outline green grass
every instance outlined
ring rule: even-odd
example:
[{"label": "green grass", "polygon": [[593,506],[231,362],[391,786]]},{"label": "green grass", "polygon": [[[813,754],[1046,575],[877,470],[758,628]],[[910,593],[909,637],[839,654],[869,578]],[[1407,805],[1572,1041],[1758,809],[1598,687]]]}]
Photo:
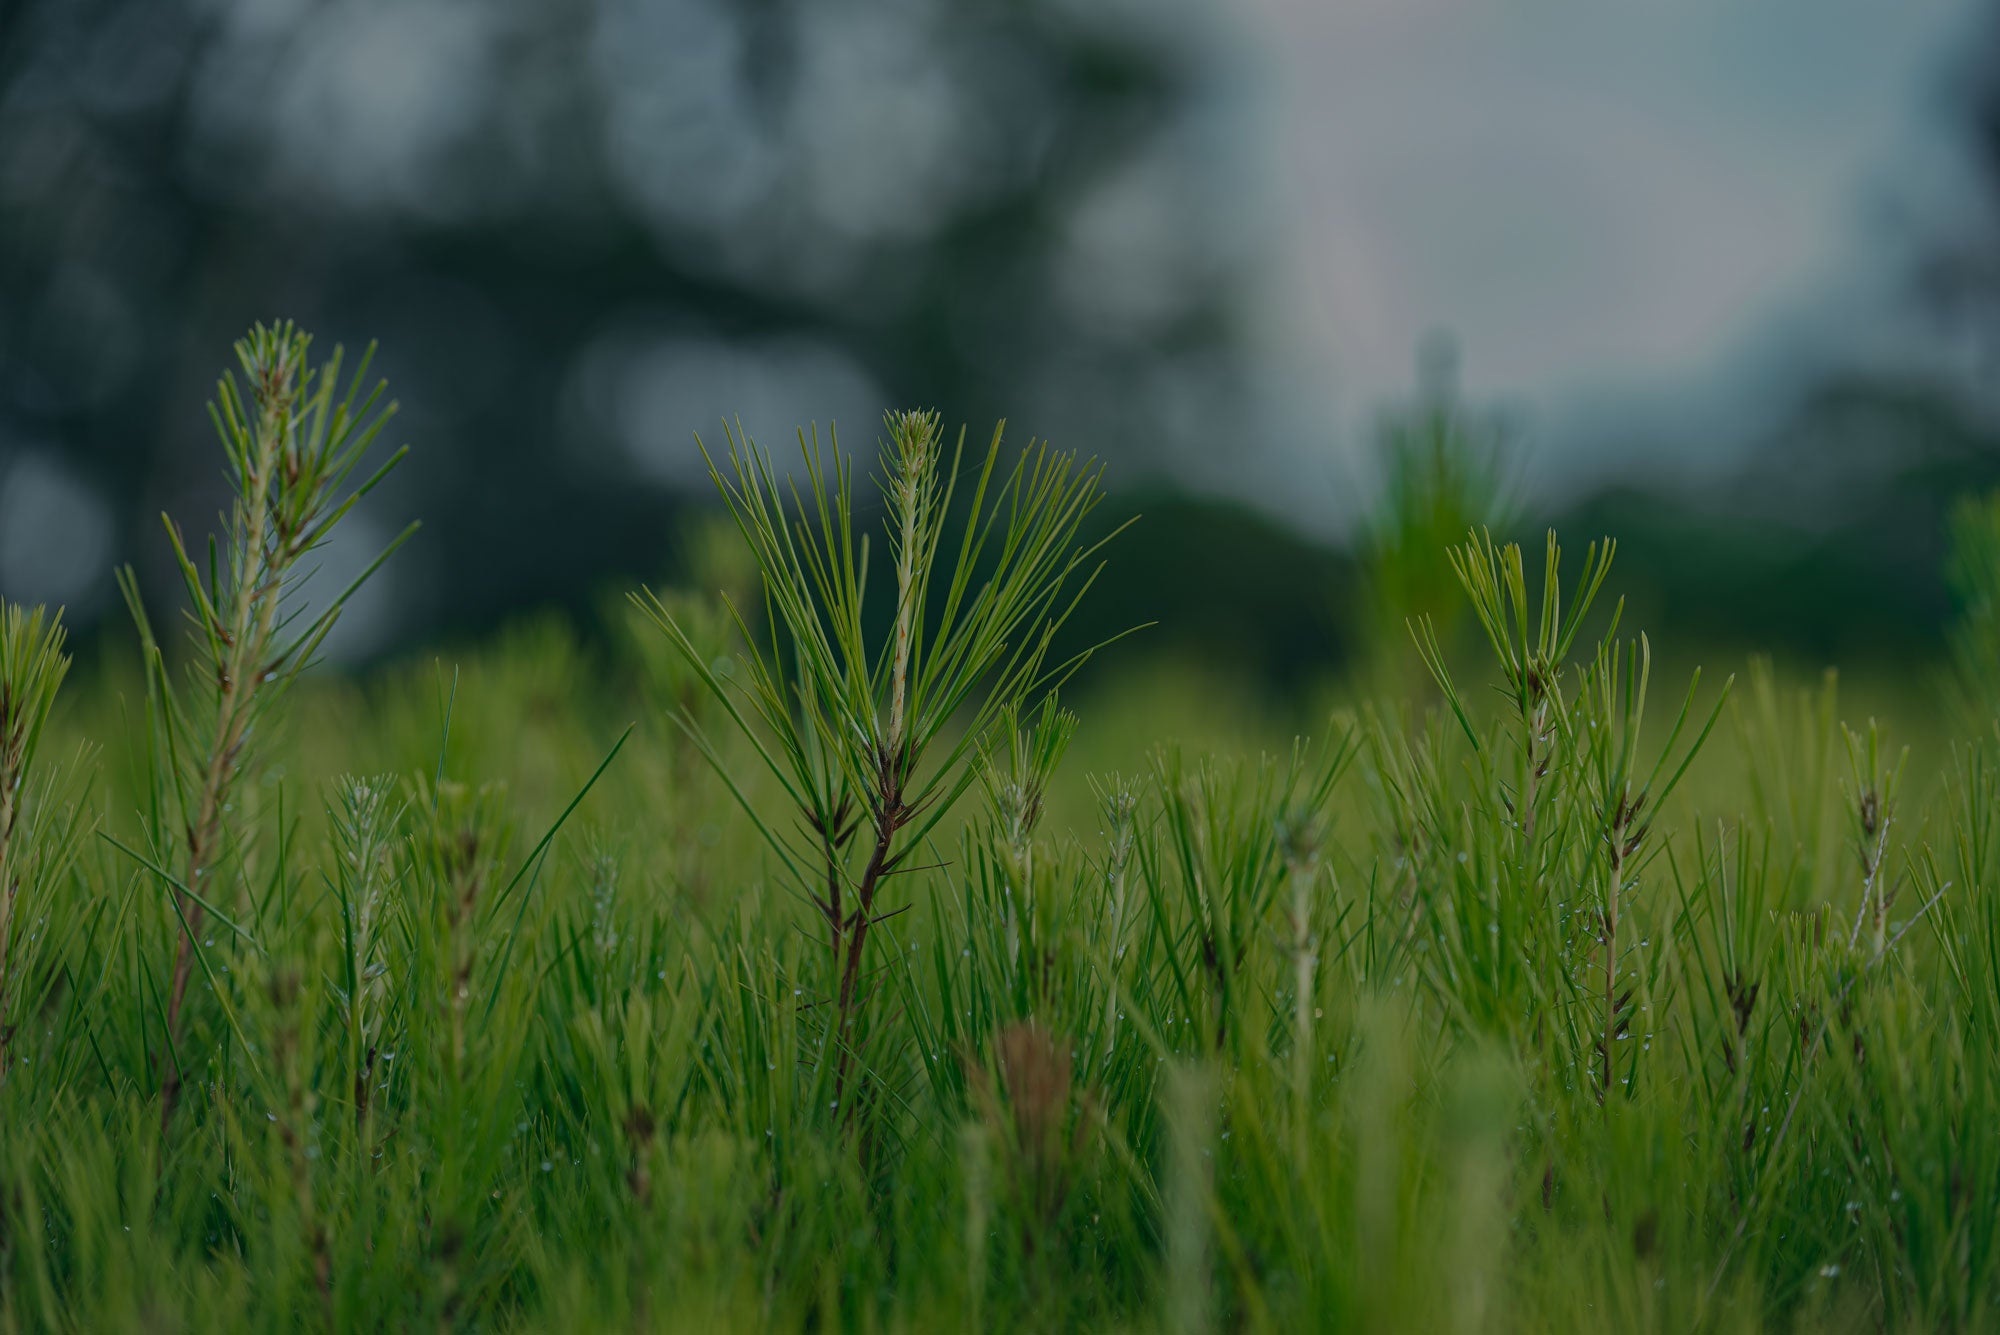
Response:
[{"label": "green grass", "polygon": [[[191,1329],[1983,1330],[2000,1320],[2000,738],[1992,723],[2000,508],[1969,506],[1958,522],[1955,741],[1913,753],[1817,685],[1753,664],[1731,690],[1656,669],[1646,639],[1616,639],[1610,546],[1544,571],[1477,533],[1424,574],[1397,544],[1398,582],[1423,593],[1413,650],[1384,647],[1311,737],[1285,740],[1283,712],[1169,670],[1052,696],[1077,661],[1057,631],[1093,569],[1094,468],[1045,449],[950,451],[931,416],[892,417],[878,484],[830,439],[788,469],[743,439],[714,460],[734,524],[695,543],[697,580],[616,612],[610,647],[588,648],[557,622],[359,680],[306,670],[341,601],[313,596],[310,553],[360,489],[372,399],[312,367],[302,335],[258,333],[218,413],[239,498],[212,550],[171,535],[186,583],[189,635],[156,637],[133,592],[138,651],[69,677],[56,621],[9,605],[0,618],[0,1329]],[[1465,596],[1454,614],[1437,606],[1438,570]]]}]

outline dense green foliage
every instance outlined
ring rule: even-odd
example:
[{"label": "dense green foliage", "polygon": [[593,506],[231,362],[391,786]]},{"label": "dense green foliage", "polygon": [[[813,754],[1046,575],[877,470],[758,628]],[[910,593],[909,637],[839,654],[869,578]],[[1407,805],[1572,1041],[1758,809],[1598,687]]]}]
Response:
[{"label": "dense green foliage", "polygon": [[1440,558],[1471,607],[1469,642],[1419,617],[1408,700],[1362,700],[1277,754],[1196,754],[1162,737],[1142,773],[1069,776],[1117,682],[1072,715],[1051,694],[1075,665],[1055,632],[1090,581],[1095,471],[1052,450],[951,453],[929,415],[892,417],[877,498],[851,454],[809,441],[795,482],[748,440],[712,462],[734,524],[696,543],[703,586],[641,596],[607,657],[546,626],[475,653],[359,683],[303,671],[343,599],[312,600],[310,553],[353,496],[375,403],[285,328],[256,334],[217,402],[239,500],[206,560],[175,534],[193,634],[120,665],[68,685],[58,622],[8,606],[0,625],[0,1328],[1099,1329],[1636,1330],[1987,1329],[2000,1277],[2000,751],[1990,705],[2000,507],[1968,507],[1958,520],[1962,740],[1922,777],[1873,722],[1845,727],[1832,680],[1800,690],[1759,665],[1735,693],[1691,683],[1660,702],[1646,638],[1618,639],[1611,544],[1595,545],[1567,582],[1552,536],[1540,571],[1481,532]]}]

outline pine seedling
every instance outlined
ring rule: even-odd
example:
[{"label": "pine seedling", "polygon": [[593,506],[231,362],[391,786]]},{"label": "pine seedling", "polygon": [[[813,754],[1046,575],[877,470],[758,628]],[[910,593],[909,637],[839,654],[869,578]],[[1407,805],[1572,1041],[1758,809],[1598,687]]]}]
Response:
[{"label": "pine seedling", "polygon": [[[990,1062],[1009,1029],[1028,1022],[1064,1036],[1080,1077],[1109,1069],[1115,1042],[1126,870],[1133,853],[1132,809],[1137,799],[1122,784],[1104,806],[1112,846],[1100,865],[1075,841],[1050,841],[1038,836],[1051,779],[1069,743],[1077,720],[1046,697],[1031,727],[1010,724],[984,761],[980,780],[986,802],[979,818],[966,821],[949,876],[932,883],[931,918],[919,931],[934,942],[927,967],[892,970],[901,1010],[910,1017],[913,1037],[939,1096],[954,1103],[976,1094],[979,1063]],[[925,972],[937,980],[935,1001],[921,992]]]},{"label": "pine seedling", "polygon": [[29,846],[34,833],[26,816],[29,803],[40,796],[31,783],[36,755],[50,711],[71,662],[63,652],[65,636],[60,610],[52,617],[40,606],[30,609],[0,599],[0,1085],[6,1081],[10,1035],[9,998],[16,981],[14,923],[18,896],[36,851]]},{"label": "pine seedling", "polygon": [[[1499,737],[1476,722],[1429,621],[1413,623],[1411,633],[1448,710],[1473,750],[1474,803],[1486,819],[1466,824],[1456,810],[1462,800],[1438,787],[1447,776],[1437,771],[1406,796],[1418,850],[1453,892],[1423,896],[1418,912],[1441,927],[1447,955],[1431,966],[1457,973],[1461,983],[1447,987],[1481,1023],[1542,1035],[1550,1024],[1549,989],[1570,947],[1560,895],[1584,873],[1576,864],[1580,808],[1590,801],[1577,759],[1577,703],[1589,671],[1571,663],[1572,653],[1606,580],[1616,547],[1609,539],[1589,545],[1576,582],[1566,588],[1561,577],[1561,548],[1553,530],[1546,535],[1539,604],[1534,606],[1521,548],[1476,531],[1449,556],[1499,673],[1493,689],[1505,701]],[[1613,605],[1605,634],[1614,633],[1623,613],[1622,601]],[[1456,863],[1436,861],[1445,850],[1457,850]],[[1412,765],[1412,783],[1425,772]]]},{"label": "pine seedling", "polygon": [[341,975],[336,995],[345,1043],[347,1081],[352,1090],[356,1128],[366,1128],[388,1004],[388,962],[383,956],[390,916],[390,893],[395,881],[394,855],[405,809],[394,777],[384,775],[367,778],[345,777],[338,781],[328,807],[335,871],[329,882],[338,899],[342,940]]},{"label": "pine seedling", "polygon": [[[1273,907],[1290,858],[1303,855],[1304,825],[1324,810],[1334,787],[1354,753],[1345,736],[1332,746],[1317,749],[1300,740],[1284,763],[1265,756],[1254,767],[1205,761],[1189,770],[1178,751],[1169,750],[1156,757],[1156,781],[1161,797],[1161,839],[1139,841],[1140,867],[1156,926],[1166,938],[1183,940],[1189,966],[1175,965],[1172,979],[1183,1014],[1191,1021],[1199,1008],[1197,980],[1206,987],[1213,1026],[1203,1040],[1219,1049],[1237,1033],[1254,992],[1245,971],[1253,945],[1269,937]],[[1167,916],[1176,901],[1186,911],[1187,926],[1179,929]]]},{"label": "pine seedling", "polygon": [[1888,911],[1897,887],[1884,871],[1891,829],[1896,817],[1902,772],[1908,756],[1907,747],[1897,754],[1892,767],[1885,758],[1880,726],[1871,718],[1864,733],[1842,726],[1850,767],[1850,785],[1846,792],[1852,817],[1851,838],[1861,877],[1861,897],[1849,942],[1850,950],[1859,946],[1864,928],[1869,932],[1870,958],[1880,959],[1888,940]]},{"label": "pine seedling", "polygon": [[[317,653],[353,593],[416,528],[413,523],[349,584],[315,612],[301,598],[313,571],[307,563],[358,501],[382,480],[407,452],[400,448],[370,474],[357,473],[394,409],[380,381],[364,389],[373,347],[342,389],[340,349],[318,367],[309,363],[310,336],[288,322],[254,328],[235,348],[244,383],[225,373],[209,410],[222,444],[234,497],[231,510],[199,565],[172,519],[162,516],[188,601],[194,651],[185,699],[173,689],[129,569],[120,581],[140,629],[148,663],[150,701],[165,741],[164,785],[175,814],[171,837],[183,850],[183,876],[169,890],[180,930],[164,1025],[169,1046],[179,1043],[186,987],[199,954],[205,918],[217,909],[212,873],[230,841],[231,800],[256,756],[250,742],[257,728]],[[179,1065],[164,1060],[163,1120],[170,1120],[180,1088]]]},{"label": "pine seedling", "polygon": [[476,789],[448,780],[434,787],[420,777],[413,804],[423,815],[411,841],[412,874],[423,898],[424,962],[444,1032],[442,1073],[454,1082],[466,1073],[469,1031],[473,1023],[475,968],[482,962],[483,928],[490,922],[512,836],[503,786],[485,783]]},{"label": "pine seedling", "polygon": [[1675,762],[1675,754],[1690,721],[1701,673],[1696,669],[1668,736],[1649,768],[1638,758],[1652,663],[1649,640],[1642,634],[1636,642],[1622,644],[1608,639],[1600,645],[1581,697],[1583,754],[1596,800],[1597,836],[1605,855],[1604,891],[1599,919],[1603,960],[1603,1024],[1598,1046],[1599,1102],[1606,1100],[1613,1083],[1615,1042],[1629,1027],[1632,991],[1619,991],[1621,922],[1645,855],[1649,852],[1648,838],[1659,810],[1683,778],[1719,718],[1734,678],[1729,679],[1702,725]]},{"label": "pine seedling", "polygon": [[[1077,717],[1057,707],[1053,696],[1046,698],[1032,727],[1005,722],[1001,741],[986,758],[979,777],[986,798],[983,819],[968,822],[962,838],[960,864],[967,869],[956,913],[942,919],[965,929],[979,980],[972,984],[969,997],[978,1016],[995,1007],[994,1019],[1032,1017],[1053,1023],[1071,1023],[1062,1003],[1081,962],[1073,918],[1086,896],[1078,860],[1063,856],[1076,851],[1038,848],[1037,831],[1043,815],[1048,785],[1073,735]],[[983,1032],[969,1038],[983,1043]]]},{"label": "pine seedling", "polygon": [[1331,836],[1330,793],[1359,749],[1352,729],[1341,733],[1319,782],[1303,792],[1294,792],[1277,819],[1277,842],[1282,858],[1287,889],[1287,948],[1293,967],[1293,1074],[1296,1104],[1301,1124],[1310,1089],[1317,972],[1320,944],[1315,934],[1314,911],[1324,870],[1324,853]]},{"label": "pine seedling", "polygon": [[1010,956],[1029,981],[1031,996],[1046,988],[1055,932],[1052,897],[1036,891],[1035,833],[1043,812],[1047,788],[1075,731],[1077,716],[1058,708],[1053,694],[1045,698],[1035,725],[1024,728],[1007,719],[1001,729],[1005,745],[989,755],[980,771],[991,827],[987,837],[968,836],[969,860],[990,858],[999,888]]},{"label": "pine seedling", "polygon": [[999,840],[1016,857],[1024,885],[1032,883],[1032,848],[1035,829],[1041,819],[1047,788],[1072,739],[1078,722],[1076,715],[1058,707],[1054,694],[1045,697],[1035,723],[1023,728],[1010,719],[1000,729],[1005,745],[990,752],[980,773]]},{"label": "pine seedling", "polygon": [[[1115,773],[1102,783],[1093,777],[1090,782],[1102,820],[1105,845],[1102,872],[1109,911],[1108,929],[1104,938],[1104,976],[1115,979],[1124,960],[1127,919],[1127,884],[1136,844],[1139,795],[1135,785]],[[1118,1013],[1118,995],[1116,987],[1106,987],[1103,1021],[1104,1061],[1108,1063],[1115,1049]]]},{"label": "pine seedling", "polygon": [[720,461],[701,445],[713,482],[747,542],[761,575],[766,636],[761,645],[732,605],[745,650],[725,677],[667,602],[647,591],[636,596],[789,797],[798,826],[760,811],[733,778],[718,745],[686,709],[678,720],[725,781],[824,925],[834,980],[835,1103],[846,1095],[863,997],[869,932],[888,913],[881,891],[973,782],[990,737],[1053,688],[1082,660],[1050,661],[1053,639],[1096,574],[1087,564],[1101,545],[1080,542],[1080,528],[1100,499],[1100,467],[1033,444],[1010,468],[1002,468],[999,427],[976,470],[955,550],[942,545],[959,487],[964,436],[947,458],[933,413],[903,412],[886,417],[889,442],[880,484],[895,580],[892,626],[886,638],[870,634],[864,612],[869,543],[858,529],[855,464],[834,437],[800,436],[805,478],[781,482],[768,453],[737,430],[727,431],[728,455]]},{"label": "pine seedling", "polygon": [[[1520,546],[1510,543],[1498,547],[1486,531],[1472,533],[1464,546],[1451,550],[1451,563],[1499,664],[1502,694],[1512,703],[1519,730],[1520,776],[1508,801],[1525,843],[1534,841],[1542,786],[1550,775],[1565,720],[1566,703],[1562,681],[1575,640],[1605,580],[1616,550],[1614,541],[1590,544],[1567,615],[1559,573],[1561,552],[1554,530],[1547,533],[1542,597],[1531,628],[1527,584]],[[1410,626],[1422,659],[1476,751],[1482,745],[1463,698],[1452,679],[1433,623],[1426,617]],[[1603,637],[1614,636],[1623,608],[1622,598],[1613,611]]]}]

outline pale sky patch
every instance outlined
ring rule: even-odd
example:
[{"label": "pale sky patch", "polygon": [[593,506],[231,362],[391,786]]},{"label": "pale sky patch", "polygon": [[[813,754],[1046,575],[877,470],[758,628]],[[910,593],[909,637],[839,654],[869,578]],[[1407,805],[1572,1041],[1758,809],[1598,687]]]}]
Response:
[{"label": "pale sky patch", "polygon": [[1975,8],[1964,0],[1885,5],[1876,0],[1690,0],[1644,4],[1495,3],[1485,0],[1236,0],[1260,30],[1273,67],[1285,225],[1272,312],[1298,379],[1348,429],[1411,386],[1415,348],[1427,332],[1444,329],[1458,336],[1467,391],[1528,406],[1558,457],[1593,453],[1592,437],[1560,429],[1620,401],[1738,398],[1769,390],[1730,372],[1747,357],[1769,372],[1772,340],[1797,341],[1800,357],[1840,354],[1813,311],[1835,311],[1861,329],[1891,293],[1892,245],[1876,224],[1883,199],[1935,198],[1961,164],[1939,146],[1952,135],[1939,84],[1955,38],[1967,31]]}]

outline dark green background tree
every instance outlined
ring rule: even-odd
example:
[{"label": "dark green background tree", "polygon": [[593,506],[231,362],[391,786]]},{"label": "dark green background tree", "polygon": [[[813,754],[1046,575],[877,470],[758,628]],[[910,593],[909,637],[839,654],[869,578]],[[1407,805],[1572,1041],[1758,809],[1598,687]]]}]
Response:
[{"label": "dark green background tree", "polygon": [[[221,503],[199,399],[219,350],[250,321],[283,313],[350,345],[373,335],[405,407],[398,432],[421,447],[374,507],[388,530],[414,512],[428,519],[389,604],[355,608],[350,653],[486,625],[514,608],[589,600],[612,574],[655,574],[674,559],[672,507],[701,481],[690,431],[714,432],[727,411],[772,444],[809,418],[838,417],[851,446],[871,444],[886,406],[922,403],[1131,461],[1203,439],[1240,394],[1238,278],[1255,224],[1234,187],[1230,41],[1202,6],[1104,8],[1050,0],[956,4],[603,0],[599,3],[205,4],[190,0],[27,0],[0,8],[0,473],[24,461],[38,487],[15,488],[14,594],[69,601],[81,623],[107,607],[111,563],[134,558],[156,592],[171,573],[148,562],[158,512],[203,514]],[[39,523],[69,549],[37,564],[26,534]]]}]

